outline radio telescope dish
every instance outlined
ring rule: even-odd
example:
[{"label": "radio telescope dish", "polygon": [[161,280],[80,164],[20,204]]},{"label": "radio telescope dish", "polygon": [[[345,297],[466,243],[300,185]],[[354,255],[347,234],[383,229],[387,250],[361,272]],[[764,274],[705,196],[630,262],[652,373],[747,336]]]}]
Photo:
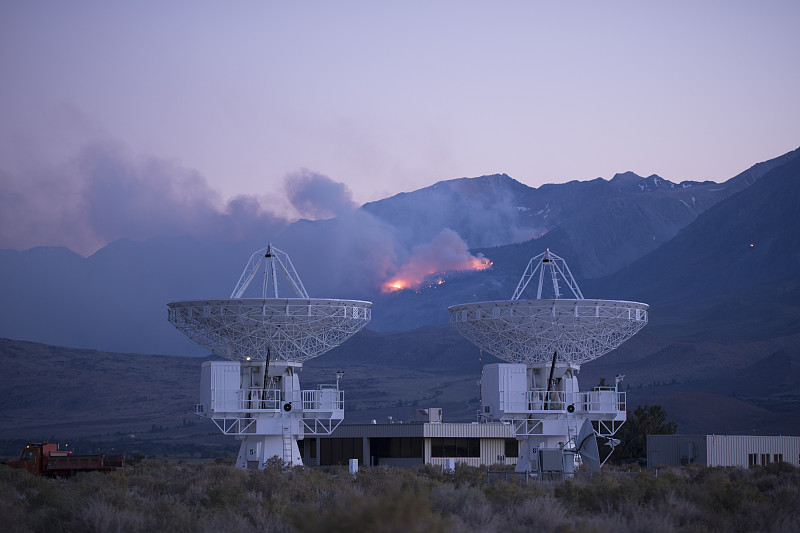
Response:
[{"label": "radio telescope dish", "polygon": [[[270,245],[253,253],[230,297],[225,299],[180,301],[168,304],[168,321],[193,340],[209,349],[212,353],[234,361],[261,360],[302,362],[318,356],[342,343],[363,328],[371,319],[371,302],[357,300],[321,299],[309,297],[287,254]],[[245,293],[263,267],[263,280],[259,298],[243,298]],[[295,292],[295,298],[278,298],[278,272]]]},{"label": "radio telescope dish", "polygon": [[[626,301],[585,299],[564,260],[547,250],[531,259],[510,300],[482,302],[449,306],[451,326],[478,347],[505,361],[512,363],[546,363],[557,353],[559,361],[581,364],[595,359],[615,349],[645,326],[648,319],[648,304]],[[526,300],[520,298],[533,279],[538,279],[536,299]],[[569,293],[568,298],[562,298],[562,287]]]}]

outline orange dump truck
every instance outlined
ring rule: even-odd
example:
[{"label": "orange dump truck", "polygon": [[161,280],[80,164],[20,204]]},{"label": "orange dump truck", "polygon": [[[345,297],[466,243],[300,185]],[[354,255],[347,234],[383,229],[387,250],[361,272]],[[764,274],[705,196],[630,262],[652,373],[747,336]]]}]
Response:
[{"label": "orange dump truck", "polygon": [[93,455],[76,455],[69,451],[58,449],[58,444],[42,443],[29,443],[22,451],[18,460],[9,461],[7,465],[13,468],[24,469],[35,475],[62,476],[69,476],[78,472],[93,471],[107,471],[122,468],[124,464],[124,454],[111,458],[106,458],[103,454]]}]

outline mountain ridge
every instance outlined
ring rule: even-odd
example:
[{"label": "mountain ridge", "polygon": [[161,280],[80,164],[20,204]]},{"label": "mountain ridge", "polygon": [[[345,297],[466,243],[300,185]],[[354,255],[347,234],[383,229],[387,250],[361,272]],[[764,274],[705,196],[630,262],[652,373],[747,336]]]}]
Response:
[{"label": "mountain ridge", "polygon": [[[586,297],[639,300],[650,304],[648,327],[614,351],[581,367],[580,380],[583,389],[624,373],[629,409],[641,404],[663,404],[682,432],[759,434],[800,434],[800,392],[797,381],[800,364],[800,233],[794,212],[800,200],[800,159],[793,152],[780,163],[740,174],[737,183],[759,178],[703,211],[672,238],[610,276],[578,279]],[[364,422],[386,416],[410,421],[419,407],[444,406],[447,421],[469,421],[475,415],[481,364],[493,361],[447,327],[447,306],[478,299],[507,299],[535,248],[549,246],[573,267],[593,260],[579,248],[586,239],[598,238],[596,250],[618,246],[613,237],[577,236],[577,222],[560,224],[536,240],[481,250],[496,262],[490,270],[447,275],[440,286],[376,296],[372,312],[405,331],[363,331],[332,352],[304,364],[302,379],[304,386],[328,382],[336,370],[346,370],[347,422]],[[0,394],[12,400],[0,421],[6,436],[50,437],[47,431],[72,431],[86,435],[143,433],[160,442],[188,442],[219,438],[214,428],[186,425],[196,394],[201,358],[137,355],[54,347],[0,339],[0,356],[8,378],[0,381]],[[89,319],[110,318],[108,334],[128,344],[160,327],[172,339],[185,341],[184,354],[204,353],[166,323],[166,298],[206,297],[203,275],[225,272],[214,289],[226,295],[239,270],[229,259],[247,250],[248,243],[229,244],[221,254],[210,255],[207,245],[175,246],[175,239],[163,239],[156,243],[120,243],[90,261],[92,267],[62,277],[53,256],[79,267],[87,261],[64,250],[39,249],[27,256],[27,263],[2,264],[4,275],[32,269],[31,278],[48,289],[49,297],[34,298],[25,282],[12,287],[24,305],[5,305],[6,321],[12,310],[24,320],[31,315],[47,327],[87,327],[87,316],[70,311],[82,302],[99,302]],[[128,304],[144,287],[159,300],[158,313],[147,313],[148,322],[130,322]],[[631,201],[630,195],[599,203],[598,211],[648,205]],[[90,293],[76,281],[108,271],[115,273]],[[163,261],[153,265],[144,251],[157,244]],[[645,227],[616,237],[646,236],[650,228]],[[57,306],[54,297],[67,299],[65,308]],[[582,185],[575,182],[562,190],[571,192]],[[625,217],[605,229],[625,226]],[[636,220],[658,220],[653,212]],[[663,194],[674,194],[675,188],[663,186]],[[3,302],[11,289],[6,278]],[[132,271],[142,278],[130,284]],[[157,277],[166,268],[173,276]],[[640,192],[640,198],[652,198],[652,193]],[[421,320],[429,327],[413,328]],[[599,181],[589,187],[607,187]],[[187,265],[196,269],[187,276]]]},{"label": "mountain ridge", "polygon": [[[791,223],[794,210],[800,203],[800,158],[793,157],[783,164],[773,168],[750,186],[737,192],[725,201],[707,210],[669,242],[660,247],[657,251],[630,264],[604,282],[608,291],[624,291],[627,285],[636,285],[647,287],[642,291],[645,298],[658,302],[664,301],[660,293],[672,300],[682,297],[711,293],[724,282],[728,285],[744,281],[758,272],[757,281],[764,283],[794,278],[800,270],[800,225]],[[645,273],[667,263],[671,272],[682,279],[682,283],[659,291]],[[792,154],[800,154],[800,148]]]},{"label": "mountain ridge", "polygon": [[[366,299],[374,301],[372,329],[384,331],[447,323],[447,306],[477,299],[501,299],[510,297],[509,283],[515,284],[529,257],[548,247],[567,259],[577,279],[590,280],[616,272],[672,239],[706,209],[769,172],[798,155],[796,151],[753,166],[723,184],[686,182],[670,185],[660,178],[626,175],[634,184],[627,193],[603,178],[530,188],[505,174],[441,181],[432,186],[368,204],[350,214],[325,221],[298,221],[272,241],[290,254],[310,294],[321,297]],[[266,243],[247,241],[214,244],[189,237],[159,237],[145,241],[116,241],[86,259],[65,249],[38,248],[23,252],[0,251],[0,296],[6,305],[0,308],[0,335],[43,342],[126,352],[198,354],[202,351],[167,325],[165,305],[168,301],[227,296],[247,257]],[[490,270],[481,272],[447,272],[442,287],[386,294],[380,287],[414,252],[416,246],[428,244],[446,228],[456,231],[473,253],[481,253],[495,263]],[[500,246],[478,247],[469,241],[477,233],[485,234],[484,243],[511,242]],[[658,179],[658,189],[647,191],[637,184]],[[414,209],[405,210],[393,198],[401,198]]]}]

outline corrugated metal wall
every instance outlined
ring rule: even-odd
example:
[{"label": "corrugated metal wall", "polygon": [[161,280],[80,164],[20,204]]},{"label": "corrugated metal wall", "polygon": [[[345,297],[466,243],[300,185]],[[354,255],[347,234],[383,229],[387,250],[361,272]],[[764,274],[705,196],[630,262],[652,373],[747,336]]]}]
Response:
[{"label": "corrugated metal wall", "polygon": [[[481,458],[455,458],[455,464],[461,463],[476,467],[484,465]],[[428,463],[432,465],[441,467],[445,467],[446,465],[447,458],[430,458]]]},{"label": "corrugated metal wall", "polygon": [[741,466],[746,467],[751,466],[749,455],[755,455],[756,464],[772,463],[780,460],[800,467],[800,437],[769,436],[708,435],[709,466]]},{"label": "corrugated metal wall", "polygon": [[745,467],[775,462],[780,460],[800,467],[800,437],[773,436],[719,435],[647,435],[647,463],[649,468],[660,465],[679,466],[689,463],[697,463],[709,466],[738,466]]},{"label": "corrugated metal wall", "polygon": [[372,438],[376,437],[380,438],[397,437],[423,437],[423,424],[341,424],[330,436],[334,438],[339,437],[367,437]]},{"label": "corrugated metal wall", "polygon": [[461,437],[514,438],[503,423],[412,423],[410,424],[342,424],[332,433],[331,437],[422,437]]},{"label": "corrugated metal wall", "polygon": [[[489,466],[493,464],[498,463],[509,465],[515,465],[517,461],[517,457],[505,457],[505,438],[481,438],[481,456],[479,465],[473,466]],[[505,437],[509,439],[514,437]]]},{"label": "corrugated metal wall", "polygon": [[469,437],[492,438],[513,438],[513,436],[503,423],[486,423],[482,424],[464,423],[443,423],[435,424],[424,424],[424,437]]}]

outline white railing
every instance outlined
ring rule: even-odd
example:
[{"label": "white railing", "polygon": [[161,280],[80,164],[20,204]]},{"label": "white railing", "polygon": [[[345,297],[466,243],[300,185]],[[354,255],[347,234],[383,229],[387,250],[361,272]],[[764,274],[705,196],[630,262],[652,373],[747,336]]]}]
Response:
[{"label": "white railing", "polygon": [[609,388],[604,390],[602,389],[578,393],[576,400],[576,411],[579,407],[584,412],[626,412],[626,393]]},{"label": "white railing", "polygon": [[556,412],[599,413],[613,413],[626,411],[626,392],[617,392],[613,388],[606,390],[596,390],[585,392],[569,393],[560,391],[535,390],[524,392],[510,392],[503,394],[501,409],[508,413],[541,413]]},{"label": "white railing", "polygon": [[240,401],[241,411],[247,412],[260,411],[270,411],[280,409],[283,404],[281,396],[281,391],[278,389],[264,389],[253,388],[240,391],[242,392]]},{"label": "white railing", "polygon": [[301,407],[303,412],[327,412],[344,409],[343,391],[336,389],[335,385],[330,387],[322,386],[316,390],[307,390],[297,391],[293,394],[285,395],[278,389],[264,389],[256,388],[212,391],[210,411],[219,413],[224,412],[236,413],[241,412],[273,412],[280,411],[288,402],[296,409]]},{"label": "white railing", "polygon": [[330,388],[322,386],[316,390],[306,390],[302,391],[302,406],[303,412],[313,412],[343,410],[344,408],[343,391],[337,390],[334,386]]}]

